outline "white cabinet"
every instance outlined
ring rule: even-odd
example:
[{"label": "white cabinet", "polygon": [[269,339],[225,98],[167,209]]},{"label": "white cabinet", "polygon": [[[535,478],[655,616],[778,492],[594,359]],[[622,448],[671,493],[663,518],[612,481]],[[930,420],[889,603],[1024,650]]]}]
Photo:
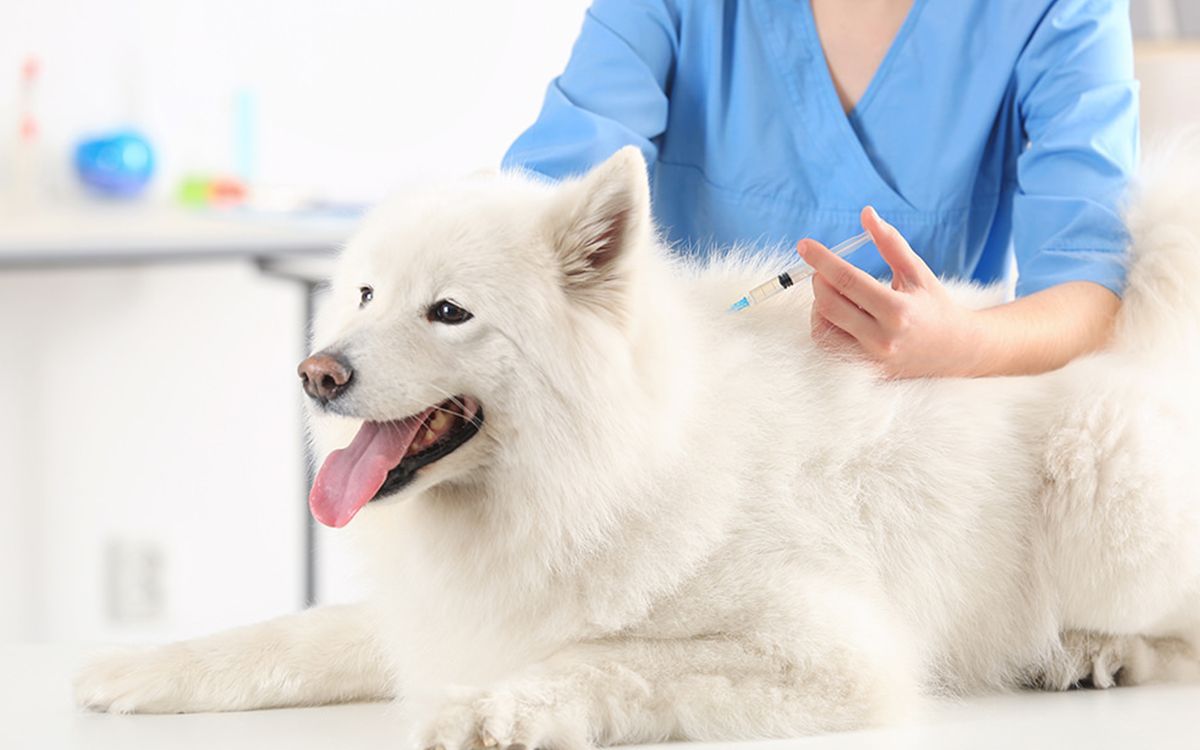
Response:
[{"label": "white cabinet", "polygon": [[247,262],[130,269],[11,271],[0,274],[0,607],[0,638],[110,641],[171,639],[256,620],[300,608],[303,592],[303,526],[307,517],[302,484],[300,394],[294,370],[303,348],[303,292],[301,286],[262,276]]}]

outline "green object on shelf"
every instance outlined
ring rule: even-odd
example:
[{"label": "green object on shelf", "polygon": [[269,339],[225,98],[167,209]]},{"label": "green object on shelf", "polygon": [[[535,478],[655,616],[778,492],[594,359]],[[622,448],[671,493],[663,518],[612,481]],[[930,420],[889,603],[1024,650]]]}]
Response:
[{"label": "green object on shelf", "polygon": [[181,205],[190,207],[227,206],[241,205],[246,201],[248,193],[247,187],[240,181],[234,178],[218,176],[190,175],[182,180],[177,191],[177,199]]},{"label": "green object on shelf", "polygon": [[181,181],[176,193],[178,202],[187,206],[204,206],[209,203],[210,185],[210,180],[196,176],[188,176]]}]

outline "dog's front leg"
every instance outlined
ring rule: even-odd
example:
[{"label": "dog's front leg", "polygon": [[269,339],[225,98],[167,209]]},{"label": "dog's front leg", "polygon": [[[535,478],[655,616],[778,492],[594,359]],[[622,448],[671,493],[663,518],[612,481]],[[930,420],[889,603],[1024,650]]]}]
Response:
[{"label": "dog's front leg", "polygon": [[107,655],[88,663],[75,680],[75,697],[80,706],[117,713],[170,713],[244,710],[271,707],[304,706],[388,698],[391,689],[387,672],[378,651],[370,615],[362,605],[318,608],[188,641]]},{"label": "dog's front leg", "polygon": [[856,643],[853,632],[834,633],[831,629],[820,632],[798,630],[768,645],[759,637],[710,636],[687,639],[616,639],[572,645],[550,659],[488,689],[459,688],[432,701],[410,701],[406,709],[416,712],[414,747],[448,750],[518,746],[567,750],[592,746],[683,739],[709,741],[793,736],[883,724],[900,719],[913,710],[918,694],[918,679],[902,656],[903,645],[884,638],[871,643]]}]

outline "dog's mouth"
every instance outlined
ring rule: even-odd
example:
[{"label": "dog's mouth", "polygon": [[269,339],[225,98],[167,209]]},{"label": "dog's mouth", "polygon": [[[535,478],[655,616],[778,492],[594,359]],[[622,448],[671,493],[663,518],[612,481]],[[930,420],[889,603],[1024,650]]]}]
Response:
[{"label": "dog's mouth", "polygon": [[330,454],[317,474],[310,496],[310,507],[315,519],[333,528],[344,526],[369,502],[400,491],[412,481],[419,470],[449,455],[471,439],[484,423],[482,406],[470,396],[456,396],[401,420],[364,422],[351,444]]}]

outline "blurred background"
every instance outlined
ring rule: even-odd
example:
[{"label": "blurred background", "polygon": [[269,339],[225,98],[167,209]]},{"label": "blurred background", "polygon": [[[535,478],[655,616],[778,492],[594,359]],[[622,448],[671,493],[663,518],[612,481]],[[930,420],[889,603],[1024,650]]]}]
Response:
[{"label": "blurred background", "polygon": [[[354,562],[333,533],[313,530],[306,507],[307,475],[295,365],[303,354],[315,276],[367,206],[403,184],[497,165],[508,144],[537,114],[544,86],[564,65],[588,0],[397,1],[251,0],[0,0],[0,640],[140,641],[181,638],[322,603],[355,598]],[[1132,0],[1145,139],[1200,120],[1200,0]]]}]

